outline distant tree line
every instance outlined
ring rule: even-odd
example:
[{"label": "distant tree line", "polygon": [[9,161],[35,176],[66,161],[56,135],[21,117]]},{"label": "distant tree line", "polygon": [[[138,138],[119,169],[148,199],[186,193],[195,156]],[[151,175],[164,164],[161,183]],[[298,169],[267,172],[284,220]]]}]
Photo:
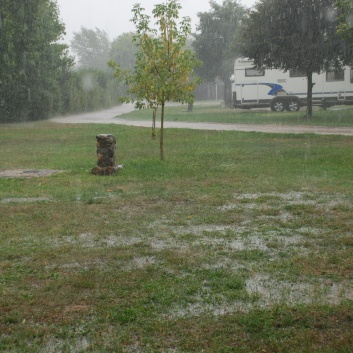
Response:
[{"label": "distant tree line", "polygon": [[120,95],[122,90],[119,84],[111,73],[105,72],[95,69],[76,69],[70,71],[66,76],[62,78],[60,99],[61,99],[60,109],[55,112],[57,114],[65,114],[94,111],[110,107],[118,104]]},{"label": "distant tree line", "polygon": [[[111,43],[105,43],[102,39],[107,35],[101,31],[94,31],[94,35],[99,38],[99,45],[109,47],[109,52],[105,53],[94,48],[94,54],[101,59],[95,62],[80,63],[76,67],[74,58],[70,55],[68,46],[60,42],[65,32],[65,26],[59,19],[59,10],[55,0],[1,0],[0,15],[0,122],[32,121],[47,118],[54,115],[91,111],[113,106],[119,103],[119,97],[125,88],[114,77],[114,73],[108,69],[107,63],[111,55],[122,55],[129,56],[129,49],[121,50],[130,34],[124,35]],[[131,65],[131,56],[125,60]],[[90,31],[84,29],[83,34]]]},{"label": "distant tree line", "polygon": [[0,121],[8,121],[45,118],[50,112],[58,109],[60,90],[60,78],[69,71],[73,61],[68,54],[66,46],[58,42],[64,32],[64,26],[59,20],[56,2],[47,0],[35,0],[31,1],[23,0],[14,1],[10,0],[2,0],[0,10],[0,117]]}]

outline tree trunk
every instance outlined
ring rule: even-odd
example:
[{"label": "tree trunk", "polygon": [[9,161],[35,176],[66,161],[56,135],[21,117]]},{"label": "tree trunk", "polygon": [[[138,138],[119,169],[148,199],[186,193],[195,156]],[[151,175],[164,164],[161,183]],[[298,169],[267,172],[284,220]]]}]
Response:
[{"label": "tree trunk", "polygon": [[312,91],[313,87],[312,76],[313,75],[312,71],[311,71],[307,73],[307,105],[306,116],[307,118],[311,118],[312,116]]},{"label": "tree trunk", "polygon": [[232,101],[232,96],[231,89],[232,91],[231,82],[229,79],[225,79],[224,81],[223,79],[224,85],[224,92],[223,99],[225,103],[226,106],[230,106]]},{"label": "tree trunk", "polygon": [[163,137],[164,131],[164,113],[165,103],[163,100],[161,107],[161,123],[160,140],[160,158],[163,162],[164,158],[164,139],[163,141],[164,135]]},{"label": "tree trunk", "polygon": [[152,140],[155,140],[156,138],[156,129],[155,131],[156,125],[156,119],[157,109],[159,108],[153,108],[153,114],[152,129]]}]

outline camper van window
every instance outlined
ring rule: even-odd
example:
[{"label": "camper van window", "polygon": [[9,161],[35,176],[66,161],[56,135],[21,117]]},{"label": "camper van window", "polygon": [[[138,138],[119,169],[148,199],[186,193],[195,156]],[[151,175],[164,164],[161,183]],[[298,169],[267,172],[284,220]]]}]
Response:
[{"label": "camper van window", "polygon": [[265,71],[263,70],[259,70],[255,68],[245,68],[245,75],[246,77],[263,76],[265,75]]},{"label": "camper van window", "polygon": [[290,77],[306,77],[306,73],[297,69],[293,69],[289,71],[290,73]]},{"label": "camper van window", "polygon": [[340,81],[344,81],[344,70],[338,70],[334,71],[330,71],[326,72],[326,81],[329,82]]},{"label": "camper van window", "polygon": [[350,83],[353,83],[353,70],[351,67],[350,72]]}]

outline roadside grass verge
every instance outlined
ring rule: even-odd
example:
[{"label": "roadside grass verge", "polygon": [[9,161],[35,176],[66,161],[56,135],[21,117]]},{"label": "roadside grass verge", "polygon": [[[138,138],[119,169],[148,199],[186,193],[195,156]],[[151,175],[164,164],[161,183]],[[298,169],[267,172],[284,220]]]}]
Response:
[{"label": "roadside grass verge", "polygon": [[[110,125],[58,125],[44,122],[21,125],[2,125],[0,133],[1,150],[0,163],[2,169],[61,169],[62,173],[43,178],[0,178],[0,351],[7,352],[275,352],[349,352],[353,346],[353,256],[353,182],[353,137],[338,136],[295,135],[167,129],[165,143],[166,161],[159,161],[159,143],[151,140],[149,129]],[[113,177],[95,177],[88,172],[96,163],[95,136],[100,133],[113,133],[117,138],[117,161],[126,167]]]},{"label": "roadside grass verge", "polygon": [[[279,113],[264,109],[262,110],[258,109],[244,110],[238,109],[222,108],[218,105],[209,105],[196,102],[194,106],[193,112],[187,112],[187,106],[166,106],[166,121],[183,121],[202,122],[256,124],[300,125],[325,126],[349,127],[353,126],[353,108],[348,106],[338,106],[324,110],[314,106],[313,118],[307,119],[304,106],[299,112],[287,112]],[[129,120],[152,120],[152,110],[146,110],[136,111],[120,116],[121,118]]]}]

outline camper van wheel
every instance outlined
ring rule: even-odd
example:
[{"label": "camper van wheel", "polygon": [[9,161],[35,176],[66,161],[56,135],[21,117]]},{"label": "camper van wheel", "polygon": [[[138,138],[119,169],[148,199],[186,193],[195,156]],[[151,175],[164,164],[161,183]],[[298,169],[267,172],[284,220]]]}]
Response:
[{"label": "camper van wheel", "polygon": [[297,99],[291,99],[288,101],[287,110],[291,112],[295,112],[299,111],[300,107],[299,100]]},{"label": "camper van wheel", "polygon": [[274,99],[271,103],[271,110],[274,111],[279,112],[283,112],[285,109],[285,101],[280,99]]}]

